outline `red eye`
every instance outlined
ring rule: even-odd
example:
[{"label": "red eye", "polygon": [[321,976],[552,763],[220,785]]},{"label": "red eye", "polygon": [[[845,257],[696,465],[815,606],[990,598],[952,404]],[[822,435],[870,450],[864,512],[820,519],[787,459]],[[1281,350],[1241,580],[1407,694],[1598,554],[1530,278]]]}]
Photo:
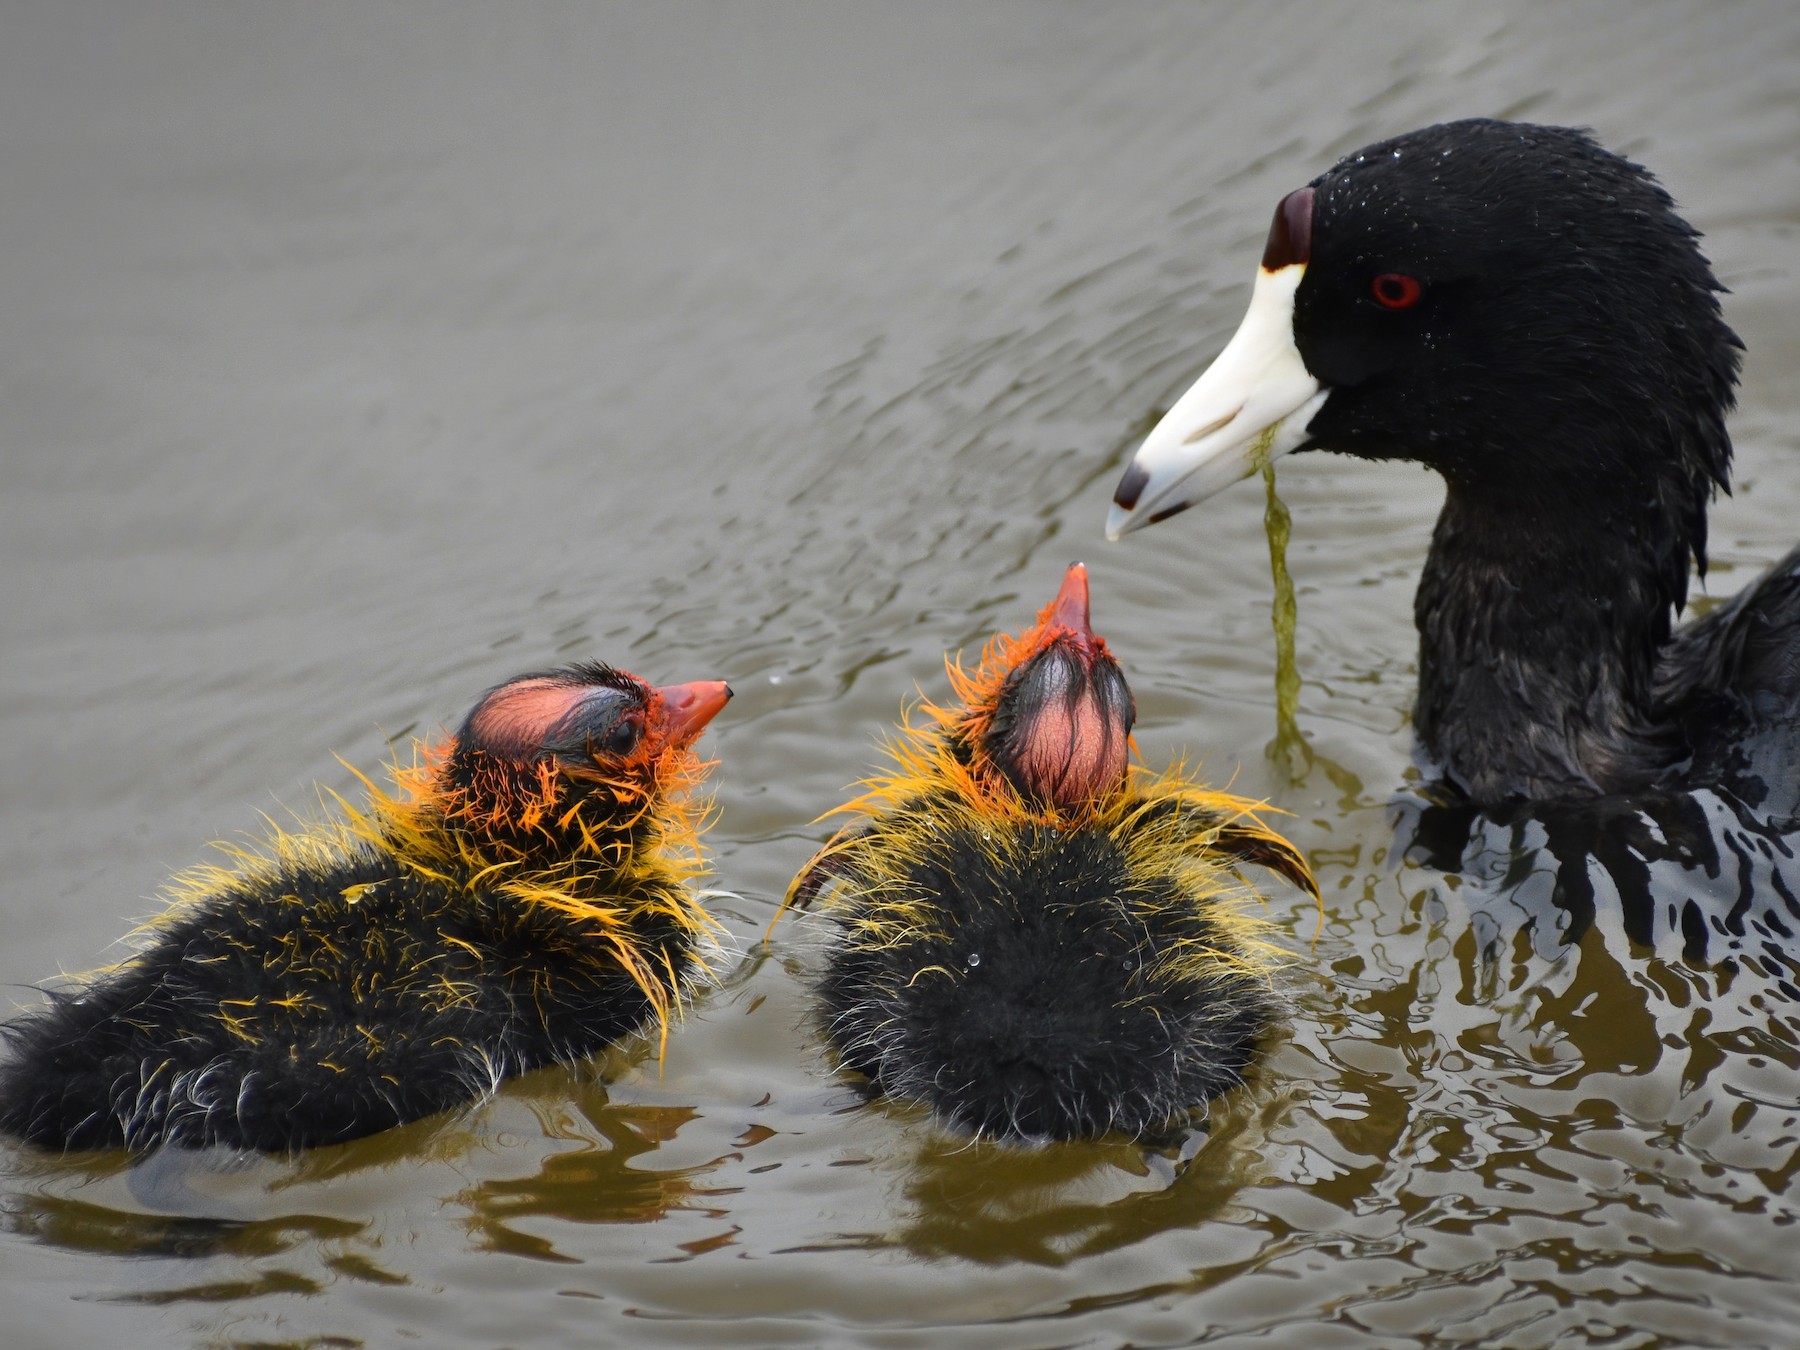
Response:
[{"label": "red eye", "polygon": [[1386,273],[1374,276],[1370,287],[1373,298],[1384,307],[1396,310],[1410,308],[1420,300],[1422,293],[1421,283],[1414,277],[1399,273]]}]

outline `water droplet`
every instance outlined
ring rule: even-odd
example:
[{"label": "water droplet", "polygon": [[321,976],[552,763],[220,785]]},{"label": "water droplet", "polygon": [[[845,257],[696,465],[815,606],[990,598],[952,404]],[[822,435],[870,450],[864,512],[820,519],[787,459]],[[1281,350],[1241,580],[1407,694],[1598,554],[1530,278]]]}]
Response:
[{"label": "water droplet", "polygon": [[971,969],[979,967],[982,959],[980,953],[971,953],[967,958],[966,963],[967,967]]}]

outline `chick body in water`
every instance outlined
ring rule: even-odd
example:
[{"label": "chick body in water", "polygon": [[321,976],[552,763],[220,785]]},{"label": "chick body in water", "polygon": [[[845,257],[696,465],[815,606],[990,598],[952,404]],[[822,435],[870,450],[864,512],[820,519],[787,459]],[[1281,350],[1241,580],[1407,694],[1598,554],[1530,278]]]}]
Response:
[{"label": "chick body in water", "polygon": [[298,832],[275,832],[261,849],[230,849],[232,867],[202,867],[176,879],[170,908],[149,926],[143,951],[5,1028],[11,1049],[0,1069],[0,1129],[38,1144],[66,1149],[218,1144],[276,1152],[353,1139],[485,1097],[504,1079],[553,1062],[573,1062],[648,1024],[667,1026],[697,968],[696,944],[711,922],[689,885],[703,870],[697,841],[705,806],[690,797],[707,770],[690,745],[731,694],[721,681],[656,688],[622,670],[591,663],[515,678],[482,696],[455,736],[421,750],[411,767],[396,766],[393,793],[368,784],[368,803]]},{"label": "chick body in water", "polygon": [[1201,788],[1175,771],[1156,776],[1128,762],[1135,703],[1116,661],[1090,625],[1086,570],[1077,563],[1029,632],[991,641],[974,673],[946,663],[960,707],[932,706],[889,747],[895,766],[839,811],[861,818],[839,832],[801,872],[788,899],[799,906],[819,900],[835,934],[817,994],[823,1026],[841,1065],[866,1077],[870,1092],[922,1104],[959,1130],[1008,1139],[1069,1139],[1117,1131],[1136,1136],[1170,1124],[1239,1082],[1278,1007],[1269,987],[1274,954],[1243,907],[1250,894],[1237,873],[1244,863],[1263,864],[1317,894],[1304,856],[1254,816],[1254,803]]}]

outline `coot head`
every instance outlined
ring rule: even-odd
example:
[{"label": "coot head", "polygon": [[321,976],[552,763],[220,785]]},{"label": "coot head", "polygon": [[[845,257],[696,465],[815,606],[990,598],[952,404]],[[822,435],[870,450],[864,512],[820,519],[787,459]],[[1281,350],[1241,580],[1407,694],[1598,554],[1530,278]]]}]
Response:
[{"label": "coot head", "polygon": [[1656,498],[1658,513],[1698,555],[1704,552],[1704,507],[1714,485],[1725,486],[1731,453],[1724,422],[1736,376],[1739,344],[1721,318],[1713,275],[1689,228],[1650,173],[1573,129],[1473,120],[1435,126],[1374,144],[1346,158],[1279,203],[1245,323],[1222,354],[1145,441],[1120,482],[1107,530],[1113,538],[1184,509],[1284,453],[1317,447],[1366,457],[1412,459],[1441,471],[1454,491],[1503,507],[1562,512]]},{"label": "coot head", "polygon": [[1125,782],[1135,702],[1117,662],[1104,641],[1091,627],[1087,571],[1080,562],[1070,565],[1056,597],[1038,614],[1035,625],[1017,638],[998,638],[999,649],[985,654],[980,670],[971,676],[950,668],[965,707],[954,715],[948,730],[978,778],[1003,781],[1028,801],[1056,811],[1076,811],[1117,791]]},{"label": "coot head", "polygon": [[464,720],[439,777],[446,815],[473,831],[508,840],[633,823],[655,799],[691,775],[697,763],[688,748],[732,694],[722,680],[656,687],[626,672],[597,662],[520,676],[486,692]]}]

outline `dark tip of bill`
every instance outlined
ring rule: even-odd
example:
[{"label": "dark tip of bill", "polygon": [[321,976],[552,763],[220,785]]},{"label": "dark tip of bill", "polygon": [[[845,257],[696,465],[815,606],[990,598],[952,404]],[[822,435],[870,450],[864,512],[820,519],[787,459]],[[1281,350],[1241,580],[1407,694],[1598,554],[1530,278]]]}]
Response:
[{"label": "dark tip of bill", "polygon": [[1309,261],[1315,190],[1310,186],[1295,190],[1282,199],[1275,211],[1261,265],[1264,270],[1272,272],[1293,264],[1303,264]]},{"label": "dark tip of bill", "polygon": [[1114,495],[1114,502],[1123,509],[1130,510],[1135,507],[1149,478],[1148,471],[1134,462],[1127,468],[1120,481]]},{"label": "dark tip of bill", "polygon": [[1191,503],[1184,502],[1166,508],[1151,515],[1146,523],[1152,525],[1168,519],[1188,509]]}]

